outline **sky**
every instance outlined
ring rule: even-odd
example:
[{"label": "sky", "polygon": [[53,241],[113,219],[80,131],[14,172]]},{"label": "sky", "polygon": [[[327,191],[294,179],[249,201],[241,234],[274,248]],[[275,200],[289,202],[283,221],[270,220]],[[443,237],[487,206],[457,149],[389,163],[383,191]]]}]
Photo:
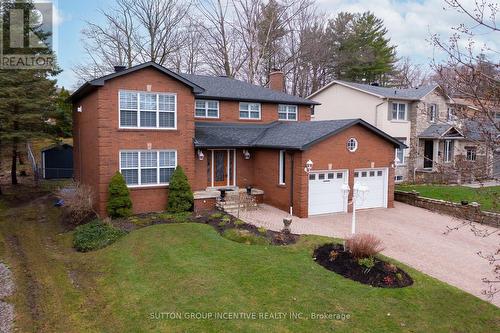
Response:
[{"label": "sky", "polygon": [[[428,66],[434,56],[434,49],[427,40],[432,34],[437,33],[444,39],[450,35],[452,26],[456,26],[463,21],[463,16],[452,9],[444,9],[446,6],[443,0],[316,0],[320,10],[333,17],[340,11],[355,12],[373,11],[375,15],[383,20],[393,44],[397,46],[397,52],[399,57],[408,56],[415,63]],[[113,0],[54,0],[56,10],[54,19],[56,32],[54,36],[57,40],[56,51],[58,62],[63,71],[57,78],[58,85],[74,90],[77,81],[72,69],[77,64],[83,62],[84,58],[80,37],[80,32],[85,26],[86,21],[98,22],[102,19],[98,9],[105,9],[113,5]],[[498,51],[500,48],[500,40],[493,40],[492,34],[481,34],[479,44],[486,43]],[[464,2],[473,3],[474,0],[464,0]]]}]

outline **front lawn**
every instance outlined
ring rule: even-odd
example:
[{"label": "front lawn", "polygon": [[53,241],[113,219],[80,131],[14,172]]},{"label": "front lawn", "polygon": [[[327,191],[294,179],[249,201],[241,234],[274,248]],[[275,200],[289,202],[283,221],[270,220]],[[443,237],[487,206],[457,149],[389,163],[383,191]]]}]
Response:
[{"label": "front lawn", "polygon": [[[494,332],[499,323],[500,309],[460,290],[398,263],[415,280],[412,286],[398,289],[370,287],[347,279],[318,265],[312,258],[314,248],[333,240],[325,237],[303,236],[296,244],[287,246],[247,245],[224,238],[213,226],[199,223],[160,224],[134,230],[106,248],[92,252],[80,253],[72,249],[72,233],[59,224],[59,210],[52,205],[53,200],[37,200],[25,206],[7,207],[0,213],[0,260],[9,264],[16,278],[16,293],[5,301],[15,305],[18,331],[71,332],[329,332]],[[220,319],[202,319],[216,313],[224,317]],[[226,319],[243,314],[247,319]],[[326,317],[343,316],[344,320]],[[324,316],[314,319],[312,313]]]},{"label": "front lawn", "polygon": [[415,190],[423,197],[438,199],[460,203],[463,199],[470,203],[475,201],[481,204],[481,209],[487,211],[500,212],[500,186],[480,188],[472,188],[461,186],[433,185],[397,185],[395,190],[410,191]]}]

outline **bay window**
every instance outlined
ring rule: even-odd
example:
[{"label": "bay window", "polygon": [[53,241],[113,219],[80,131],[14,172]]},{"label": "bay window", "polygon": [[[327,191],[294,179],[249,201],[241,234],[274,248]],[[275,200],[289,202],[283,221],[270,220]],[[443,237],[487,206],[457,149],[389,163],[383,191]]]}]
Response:
[{"label": "bay window", "polygon": [[156,150],[138,151],[129,150],[120,152],[120,171],[124,178],[127,185],[132,187],[137,186],[164,185],[168,185],[172,174],[177,166],[177,156],[175,150]]},{"label": "bay window", "polygon": [[176,94],[123,91],[119,91],[119,128],[126,128],[162,129],[176,129]]}]

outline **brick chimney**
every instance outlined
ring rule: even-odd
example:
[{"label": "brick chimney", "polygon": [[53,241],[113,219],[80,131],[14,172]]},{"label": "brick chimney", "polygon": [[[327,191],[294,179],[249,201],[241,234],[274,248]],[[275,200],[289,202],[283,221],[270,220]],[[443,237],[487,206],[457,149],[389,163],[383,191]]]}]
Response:
[{"label": "brick chimney", "polygon": [[284,73],[278,69],[274,69],[270,72],[269,77],[269,85],[268,85],[270,89],[282,92],[284,91]]}]

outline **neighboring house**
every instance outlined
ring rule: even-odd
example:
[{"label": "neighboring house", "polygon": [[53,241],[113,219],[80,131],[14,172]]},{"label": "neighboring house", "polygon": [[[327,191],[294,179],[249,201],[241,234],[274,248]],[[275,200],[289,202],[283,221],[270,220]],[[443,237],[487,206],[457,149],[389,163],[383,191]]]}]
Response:
[{"label": "neighboring house", "polygon": [[[471,179],[470,170],[480,170],[481,175],[492,176],[491,160],[487,149],[483,149],[481,141],[474,134],[474,139],[461,120],[456,117],[455,112],[457,105],[446,96],[438,85],[431,85],[408,89],[397,89],[335,80],[308,97],[320,103],[314,110],[313,120],[318,121],[349,118],[361,118],[407,145],[408,149],[396,149],[394,158],[396,165],[395,182],[411,181],[422,182],[458,182]],[[488,164],[479,161],[490,161]],[[463,132],[468,132],[468,138]],[[458,164],[457,161],[466,161]]]},{"label": "neighboring house", "polygon": [[264,193],[263,198],[265,202],[302,217],[315,214],[347,211],[349,206],[342,190],[343,184],[363,183],[371,189],[357,208],[393,207],[393,151],[401,143],[360,119],[310,122],[310,113],[316,102],[283,93],[283,74],[279,72],[271,73],[269,89],[225,77],[215,77],[175,73],[157,64],[150,62],[127,69],[117,68],[117,72],[86,83],[70,97],[74,107],[74,167],[76,180],[91,186],[96,194],[96,210],[105,216],[108,182],[117,169],[122,172],[130,190],[135,212],[162,211],[167,205],[169,179],[176,166],[182,166],[195,193],[195,207],[213,207],[219,189],[233,190],[250,186]]}]

